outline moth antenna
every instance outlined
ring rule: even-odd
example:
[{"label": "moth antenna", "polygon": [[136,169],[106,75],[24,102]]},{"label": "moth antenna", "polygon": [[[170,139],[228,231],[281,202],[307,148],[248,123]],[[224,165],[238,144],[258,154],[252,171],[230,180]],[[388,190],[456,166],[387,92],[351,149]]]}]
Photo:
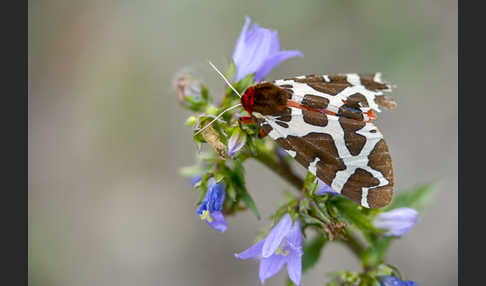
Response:
[{"label": "moth antenna", "polygon": [[222,112],[215,118],[209,123],[207,124],[201,129],[194,134],[193,137],[197,135],[201,132],[207,128],[214,122],[217,120],[225,113],[240,106],[242,106],[241,102],[240,104],[238,104],[228,108]]},{"label": "moth antenna", "polygon": [[241,98],[242,96],[231,84],[227,78],[219,71],[211,61],[208,61],[211,66],[223,79],[232,90]]}]

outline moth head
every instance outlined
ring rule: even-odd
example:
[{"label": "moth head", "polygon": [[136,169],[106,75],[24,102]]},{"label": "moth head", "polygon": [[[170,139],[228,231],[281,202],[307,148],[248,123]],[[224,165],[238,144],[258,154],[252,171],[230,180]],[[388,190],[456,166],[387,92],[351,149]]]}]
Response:
[{"label": "moth head", "polygon": [[241,99],[241,104],[250,115],[254,112],[257,112],[263,115],[271,115],[275,116],[280,114],[287,106],[288,94],[281,88],[272,83],[268,82],[263,82],[250,87],[246,90]]},{"label": "moth head", "polygon": [[250,115],[251,116],[253,109],[254,102],[255,96],[255,88],[254,86],[250,86],[245,92],[241,98],[241,103],[243,107]]}]

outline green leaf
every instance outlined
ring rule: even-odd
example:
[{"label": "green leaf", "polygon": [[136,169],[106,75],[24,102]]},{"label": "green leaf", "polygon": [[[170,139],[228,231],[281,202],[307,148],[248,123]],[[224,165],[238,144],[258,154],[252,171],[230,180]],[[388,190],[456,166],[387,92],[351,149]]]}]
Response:
[{"label": "green leaf", "polygon": [[211,99],[209,96],[208,91],[203,84],[202,86],[201,84],[201,94],[184,95],[184,106],[189,109],[196,112],[202,112],[207,106],[211,101]]},{"label": "green leaf", "polygon": [[235,84],[234,86],[241,94],[249,87],[254,84],[254,75],[253,73],[248,75]]},{"label": "green leaf", "polygon": [[221,183],[224,179],[224,174],[216,173],[215,172],[214,177],[216,181],[216,183]]},{"label": "green leaf", "polygon": [[418,211],[422,211],[427,203],[429,202],[432,197],[434,188],[436,186],[436,182],[429,182],[431,183],[426,183],[415,187],[407,191],[403,191],[398,194],[389,206],[386,207],[382,210],[386,211],[397,208],[402,207],[407,207],[415,209]]},{"label": "green leaf", "polygon": [[245,204],[248,208],[250,208],[257,218],[258,219],[260,219],[261,218],[257,208],[255,202],[251,196],[245,188],[243,192],[240,193],[241,197],[241,199]]},{"label": "green leaf", "polygon": [[258,219],[260,219],[260,215],[253,199],[246,189],[244,178],[244,168],[239,160],[234,160],[234,168],[231,174],[230,181],[239,192],[241,199],[246,205],[247,207],[251,209]]},{"label": "green leaf", "polygon": [[191,116],[189,117],[188,117],[185,123],[188,126],[192,126],[190,127],[194,126],[194,125],[197,121],[197,117],[195,116]]},{"label": "green leaf", "polygon": [[362,207],[357,205],[357,204],[349,199],[342,196],[332,196],[329,202],[339,210],[339,215],[342,217],[355,227],[360,230],[368,242],[373,243],[376,238],[376,232],[378,232],[368,217],[361,212]]},{"label": "green leaf", "polygon": [[363,264],[369,267],[375,267],[380,264],[384,262],[384,259],[387,252],[391,243],[392,239],[391,237],[382,237],[381,239],[377,240],[373,246],[365,250],[363,254]]},{"label": "green leaf", "polygon": [[233,61],[231,61],[231,63],[227,70],[225,75],[227,79],[231,81],[235,78],[236,74],[236,67]]},{"label": "green leaf", "polygon": [[271,216],[273,223],[273,225],[276,225],[285,214],[289,211],[289,207],[291,208],[296,206],[298,203],[298,198],[294,197],[292,193],[288,192],[284,192],[284,200],[280,205],[276,212]]},{"label": "green leaf", "polygon": [[199,165],[195,164],[196,165],[186,167],[182,167],[180,170],[180,174],[185,177],[189,177],[199,175],[202,173],[201,169]]},{"label": "green leaf", "polygon": [[303,249],[304,254],[302,260],[302,272],[304,273],[308,270],[312,268],[318,261],[320,257],[321,253],[321,251],[327,241],[325,237],[320,234],[318,234],[313,240],[304,244]]},{"label": "green leaf", "polygon": [[324,226],[323,225],[323,223],[319,220],[313,217],[306,215],[302,215],[304,216],[301,216],[305,225],[305,226],[310,225]]},{"label": "green leaf", "polygon": [[242,189],[246,189],[245,185],[244,176],[244,168],[242,164],[239,160],[234,160],[234,168],[232,174],[232,180],[237,186],[238,187]]},{"label": "green leaf", "polygon": [[210,103],[211,103],[211,98],[209,96],[209,92],[207,88],[204,84],[201,84],[201,96],[206,105]]},{"label": "green leaf", "polygon": [[306,179],[305,177],[304,183],[304,187],[310,194],[314,194],[316,190],[317,185],[316,180],[316,176],[311,173],[312,172],[307,172]]},{"label": "green leaf", "polygon": [[299,212],[303,213],[304,214],[308,214],[308,210],[310,209],[310,204],[309,199],[305,198],[301,200],[299,204]]},{"label": "green leaf", "polygon": [[376,276],[387,276],[392,275],[393,271],[393,269],[388,266],[384,264],[380,264],[376,269],[373,274]]},{"label": "green leaf", "polygon": [[255,203],[251,196],[248,192],[247,192],[246,187],[243,192],[239,193],[241,194],[241,198],[242,200],[246,205],[248,207],[251,209],[258,219],[262,218],[261,217],[259,213]]},{"label": "green leaf", "polygon": [[329,275],[333,278],[330,282],[325,285],[327,286],[355,286],[360,280],[360,275],[359,273],[344,271],[337,271],[339,272],[334,272]]},{"label": "green leaf", "polygon": [[361,286],[380,286],[380,282],[376,279],[378,278],[373,277],[370,275],[366,273],[361,273],[359,276],[360,280],[358,285]]},{"label": "green leaf", "polygon": [[235,189],[231,186],[229,186],[226,188],[226,192],[231,200],[234,201],[236,201],[236,193]]},{"label": "green leaf", "polygon": [[296,285],[291,281],[289,277],[287,277],[286,282],[286,286],[298,286]]}]

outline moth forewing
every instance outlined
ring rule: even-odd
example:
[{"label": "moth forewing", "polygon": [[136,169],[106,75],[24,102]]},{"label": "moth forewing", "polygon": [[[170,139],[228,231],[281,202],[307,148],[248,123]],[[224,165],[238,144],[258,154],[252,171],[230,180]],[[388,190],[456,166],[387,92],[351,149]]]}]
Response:
[{"label": "moth forewing", "polygon": [[[315,75],[301,76],[273,81],[273,83],[282,88],[290,94],[290,100],[309,106],[317,105],[329,111],[342,116],[349,116],[354,119],[363,120],[367,121],[374,118],[373,114],[370,116],[370,110],[380,112],[380,107],[384,107],[389,110],[393,109],[397,106],[392,98],[385,95],[385,92],[391,92],[391,85],[383,82],[380,73],[370,74],[352,74],[328,75],[319,76]],[[362,116],[358,115],[360,112]]]},{"label": "moth forewing", "polygon": [[379,74],[362,75],[354,74],[344,74],[346,75],[302,76],[257,85],[243,95],[242,104],[250,114],[255,110],[254,118],[263,130],[283,148],[293,158],[336,191],[365,207],[372,208],[380,208],[390,203],[393,195],[393,169],[388,147],[377,127],[370,120],[376,118],[372,110],[379,111],[379,105],[391,110],[397,104],[390,98],[385,96],[383,92],[392,90],[390,85],[383,83]]}]

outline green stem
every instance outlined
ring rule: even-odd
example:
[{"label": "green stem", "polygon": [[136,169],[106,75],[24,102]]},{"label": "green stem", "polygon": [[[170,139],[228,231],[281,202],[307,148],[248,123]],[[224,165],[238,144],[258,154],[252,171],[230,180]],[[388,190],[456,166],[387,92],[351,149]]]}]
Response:
[{"label": "green stem", "polygon": [[277,174],[289,183],[295,187],[299,190],[303,189],[304,184],[304,180],[297,175],[293,173],[291,169],[287,168],[281,164],[279,160],[261,148],[261,147],[257,146],[257,155],[253,157],[258,161],[269,168],[269,169]]},{"label": "green stem", "polygon": [[362,245],[359,241],[354,234],[353,234],[348,230],[346,230],[344,235],[345,235],[346,240],[339,240],[342,242],[349,246],[349,247],[355,256],[360,260],[365,250],[365,246]]},{"label": "green stem", "polygon": [[311,210],[318,216],[318,220],[319,219],[326,224],[329,225],[332,223],[330,219],[328,217],[322,210],[319,206],[315,199],[311,197],[308,198],[312,201],[311,202],[310,204]]}]

